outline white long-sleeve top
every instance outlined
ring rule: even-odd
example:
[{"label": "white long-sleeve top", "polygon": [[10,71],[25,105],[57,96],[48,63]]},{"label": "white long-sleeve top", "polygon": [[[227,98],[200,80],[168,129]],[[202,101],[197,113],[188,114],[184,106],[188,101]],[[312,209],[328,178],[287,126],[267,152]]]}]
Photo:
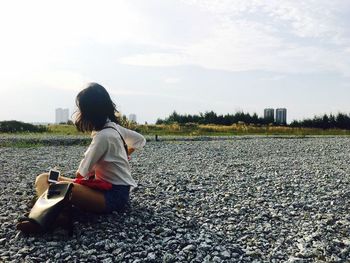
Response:
[{"label": "white long-sleeve top", "polygon": [[[120,136],[116,130],[117,129],[124,139],[129,148],[140,149],[145,145],[146,141],[142,135],[134,131],[125,128],[113,122],[107,122],[104,129],[92,133],[92,142],[84,154],[84,157],[79,166],[78,172],[84,177],[87,178],[94,173],[96,179],[100,179],[115,185],[129,185],[134,187],[138,186],[132,177],[127,154],[125,150],[123,142]],[[108,128],[105,127],[113,127],[115,129]]]}]

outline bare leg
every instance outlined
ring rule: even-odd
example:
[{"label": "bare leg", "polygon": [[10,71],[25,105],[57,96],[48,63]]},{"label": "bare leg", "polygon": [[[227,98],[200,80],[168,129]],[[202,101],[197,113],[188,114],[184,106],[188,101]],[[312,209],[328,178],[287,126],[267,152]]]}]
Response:
[{"label": "bare leg", "polygon": [[48,178],[48,173],[44,173],[42,174],[41,174],[36,177],[35,186],[36,193],[38,197],[42,195],[48,188],[49,187]]},{"label": "bare leg", "polygon": [[[74,183],[74,186],[72,190],[72,194],[71,203],[79,208],[84,210],[88,212],[94,212],[99,213],[105,211],[105,200],[103,192],[89,188],[89,187]],[[44,173],[39,175],[36,179],[35,185],[36,191],[38,196],[42,195],[49,187],[48,178],[48,173]],[[61,176],[60,175],[59,182],[73,182],[73,179]]]},{"label": "bare leg", "polygon": [[100,191],[89,188],[89,187],[78,184],[74,184],[73,191],[72,189],[72,194],[71,203],[75,206],[88,212],[90,212],[101,213],[105,211],[105,200],[104,193]]}]

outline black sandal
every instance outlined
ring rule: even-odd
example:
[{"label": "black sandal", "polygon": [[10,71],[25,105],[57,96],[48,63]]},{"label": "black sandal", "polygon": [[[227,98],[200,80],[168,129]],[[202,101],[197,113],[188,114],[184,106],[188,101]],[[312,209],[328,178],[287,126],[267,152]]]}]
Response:
[{"label": "black sandal", "polygon": [[25,218],[20,218],[19,221],[16,226],[16,229],[21,231],[22,232],[27,235],[34,234],[38,234],[43,232],[42,227],[34,220],[27,217],[23,217]]}]

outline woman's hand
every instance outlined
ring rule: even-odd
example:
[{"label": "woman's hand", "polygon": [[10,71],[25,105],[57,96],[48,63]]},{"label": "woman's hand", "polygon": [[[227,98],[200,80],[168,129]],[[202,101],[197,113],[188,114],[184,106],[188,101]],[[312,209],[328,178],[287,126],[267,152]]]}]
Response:
[{"label": "woman's hand", "polygon": [[129,156],[136,150],[134,148],[128,148],[128,156]]},{"label": "woman's hand", "polygon": [[77,171],[76,170],[75,177],[77,178],[81,178],[83,176]]}]

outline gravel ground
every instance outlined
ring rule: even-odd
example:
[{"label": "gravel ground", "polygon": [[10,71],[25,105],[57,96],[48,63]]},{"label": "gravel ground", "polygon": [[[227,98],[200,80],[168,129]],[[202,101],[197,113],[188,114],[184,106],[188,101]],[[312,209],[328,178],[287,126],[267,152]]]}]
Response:
[{"label": "gravel ground", "polygon": [[132,193],[132,209],[124,214],[94,215],[74,212],[74,234],[71,238],[63,231],[58,229],[53,233],[37,237],[25,237],[15,229],[16,219],[28,210],[27,205],[34,194],[33,183],[36,175],[58,164],[62,171],[76,170],[86,146],[52,146],[29,148],[0,148],[0,182],[1,186],[0,213],[0,261],[9,262],[199,262],[346,262],[350,260],[350,209],[349,205],[350,191],[349,166],[350,138],[237,138],[231,140],[205,141],[173,141],[149,142],[143,150],[135,154],[131,162],[133,174],[139,185]]}]

